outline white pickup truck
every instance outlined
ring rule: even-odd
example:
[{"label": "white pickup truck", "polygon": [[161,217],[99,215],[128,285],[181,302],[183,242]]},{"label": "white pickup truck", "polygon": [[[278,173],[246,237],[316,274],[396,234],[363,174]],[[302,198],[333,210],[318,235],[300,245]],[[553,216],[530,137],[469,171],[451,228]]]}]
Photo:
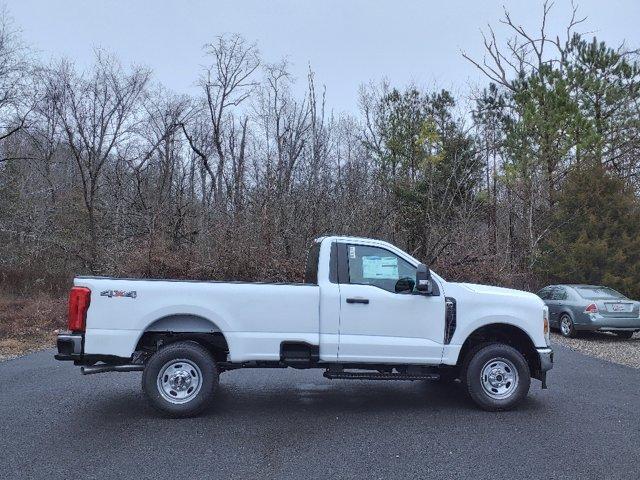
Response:
[{"label": "white pickup truck", "polygon": [[382,380],[460,380],[473,400],[485,410],[502,410],[514,407],[527,395],[532,377],[540,380],[546,389],[546,372],[553,367],[553,354],[549,341],[548,311],[542,300],[532,293],[489,286],[447,282],[410,255],[388,243],[372,239],[334,236],[317,239],[309,251],[304,284],[285,284],[197,281],[147,280],[94,277],[76,277],[69,298],[69,331],[58,334],[56,359],[73,361],[86,374],[113,371],[143,371],[142,386],[152,405],[168,415],[182,417],[199,413],[214,396],[220,373],[240,368],[322,368],[326,378]]}]

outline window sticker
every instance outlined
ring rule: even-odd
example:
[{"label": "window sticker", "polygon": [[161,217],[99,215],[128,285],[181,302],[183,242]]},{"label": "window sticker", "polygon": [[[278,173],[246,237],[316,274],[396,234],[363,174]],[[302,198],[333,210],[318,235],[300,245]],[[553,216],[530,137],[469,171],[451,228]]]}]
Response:
[{"label": "window sticker", "polygon": [[370,256],[362,256],[362,270],[364,279],[399,279],[398,266],[398,258],[394,256],[390,257]]},{"label": "window sticker", "polygon": [[356,253],[355,246],[350,246],[349,249],[349,258],[354,259],[356,258]]}]

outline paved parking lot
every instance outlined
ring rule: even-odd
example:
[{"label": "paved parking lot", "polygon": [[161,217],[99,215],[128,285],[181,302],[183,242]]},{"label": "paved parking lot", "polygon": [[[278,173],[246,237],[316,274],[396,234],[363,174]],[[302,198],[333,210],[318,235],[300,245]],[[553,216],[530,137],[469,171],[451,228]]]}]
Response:
[{"label": "paved parking lot", "polygon": [[200,418],[181,420],[161,419],[145,404],[140,389],[140,373],[82,376],[74,366],[54,361],[50,350],[0,363],[0,446],[2,453],[0,478],[219,478],[223,479],[308,478],[424,479],[429,478],[605,478],[628,479],[640,477],[640,370],[608,363],[557,346],[556,368],[550,374],[550,390],[542,391],[536,380],[525,404],[518,411],[493,414],[477,410],[457,387],[421,382],[372,382],[323,379],[320,371],[252,370],[230,372],[223,375],[217,403]]}]

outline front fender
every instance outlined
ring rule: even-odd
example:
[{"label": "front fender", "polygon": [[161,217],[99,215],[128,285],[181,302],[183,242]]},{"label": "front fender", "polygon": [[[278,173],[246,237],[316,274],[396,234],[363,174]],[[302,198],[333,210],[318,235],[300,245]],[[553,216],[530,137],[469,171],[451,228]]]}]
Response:
[{"label": "front fender", "polygon": [[462,346],[466,339],[475,331],[487,325],[496,324],[500,324],[509,325],[518,328],[526,333],[529,337],[534,345],[542,347],[546,345],[546,341],[542,338],[542,344],[538,345],[532,333],[526,326],[522,319],[509,315],[487,315],[464,323],[458,330],[457,328],[452,340],[451,344]]}]

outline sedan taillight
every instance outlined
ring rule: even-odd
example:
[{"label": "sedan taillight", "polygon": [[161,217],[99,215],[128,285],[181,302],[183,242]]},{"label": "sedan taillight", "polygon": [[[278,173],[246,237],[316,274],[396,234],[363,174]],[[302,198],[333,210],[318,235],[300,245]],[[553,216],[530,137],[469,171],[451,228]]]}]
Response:
[{"label": "sedan taillight", "polygon": [[68,309],[68,329],[74,332],[84,332],[86,325],[86,317],[90,302],[90,296],[91,292],[89,288],[83,287],[74,287],[70,290]]},{"label": "sedan taillight", "polygon": [[590,303],[585,309],[585,313],[594,314],[598,313],[598,308],[596,304],[594,303]]}]

